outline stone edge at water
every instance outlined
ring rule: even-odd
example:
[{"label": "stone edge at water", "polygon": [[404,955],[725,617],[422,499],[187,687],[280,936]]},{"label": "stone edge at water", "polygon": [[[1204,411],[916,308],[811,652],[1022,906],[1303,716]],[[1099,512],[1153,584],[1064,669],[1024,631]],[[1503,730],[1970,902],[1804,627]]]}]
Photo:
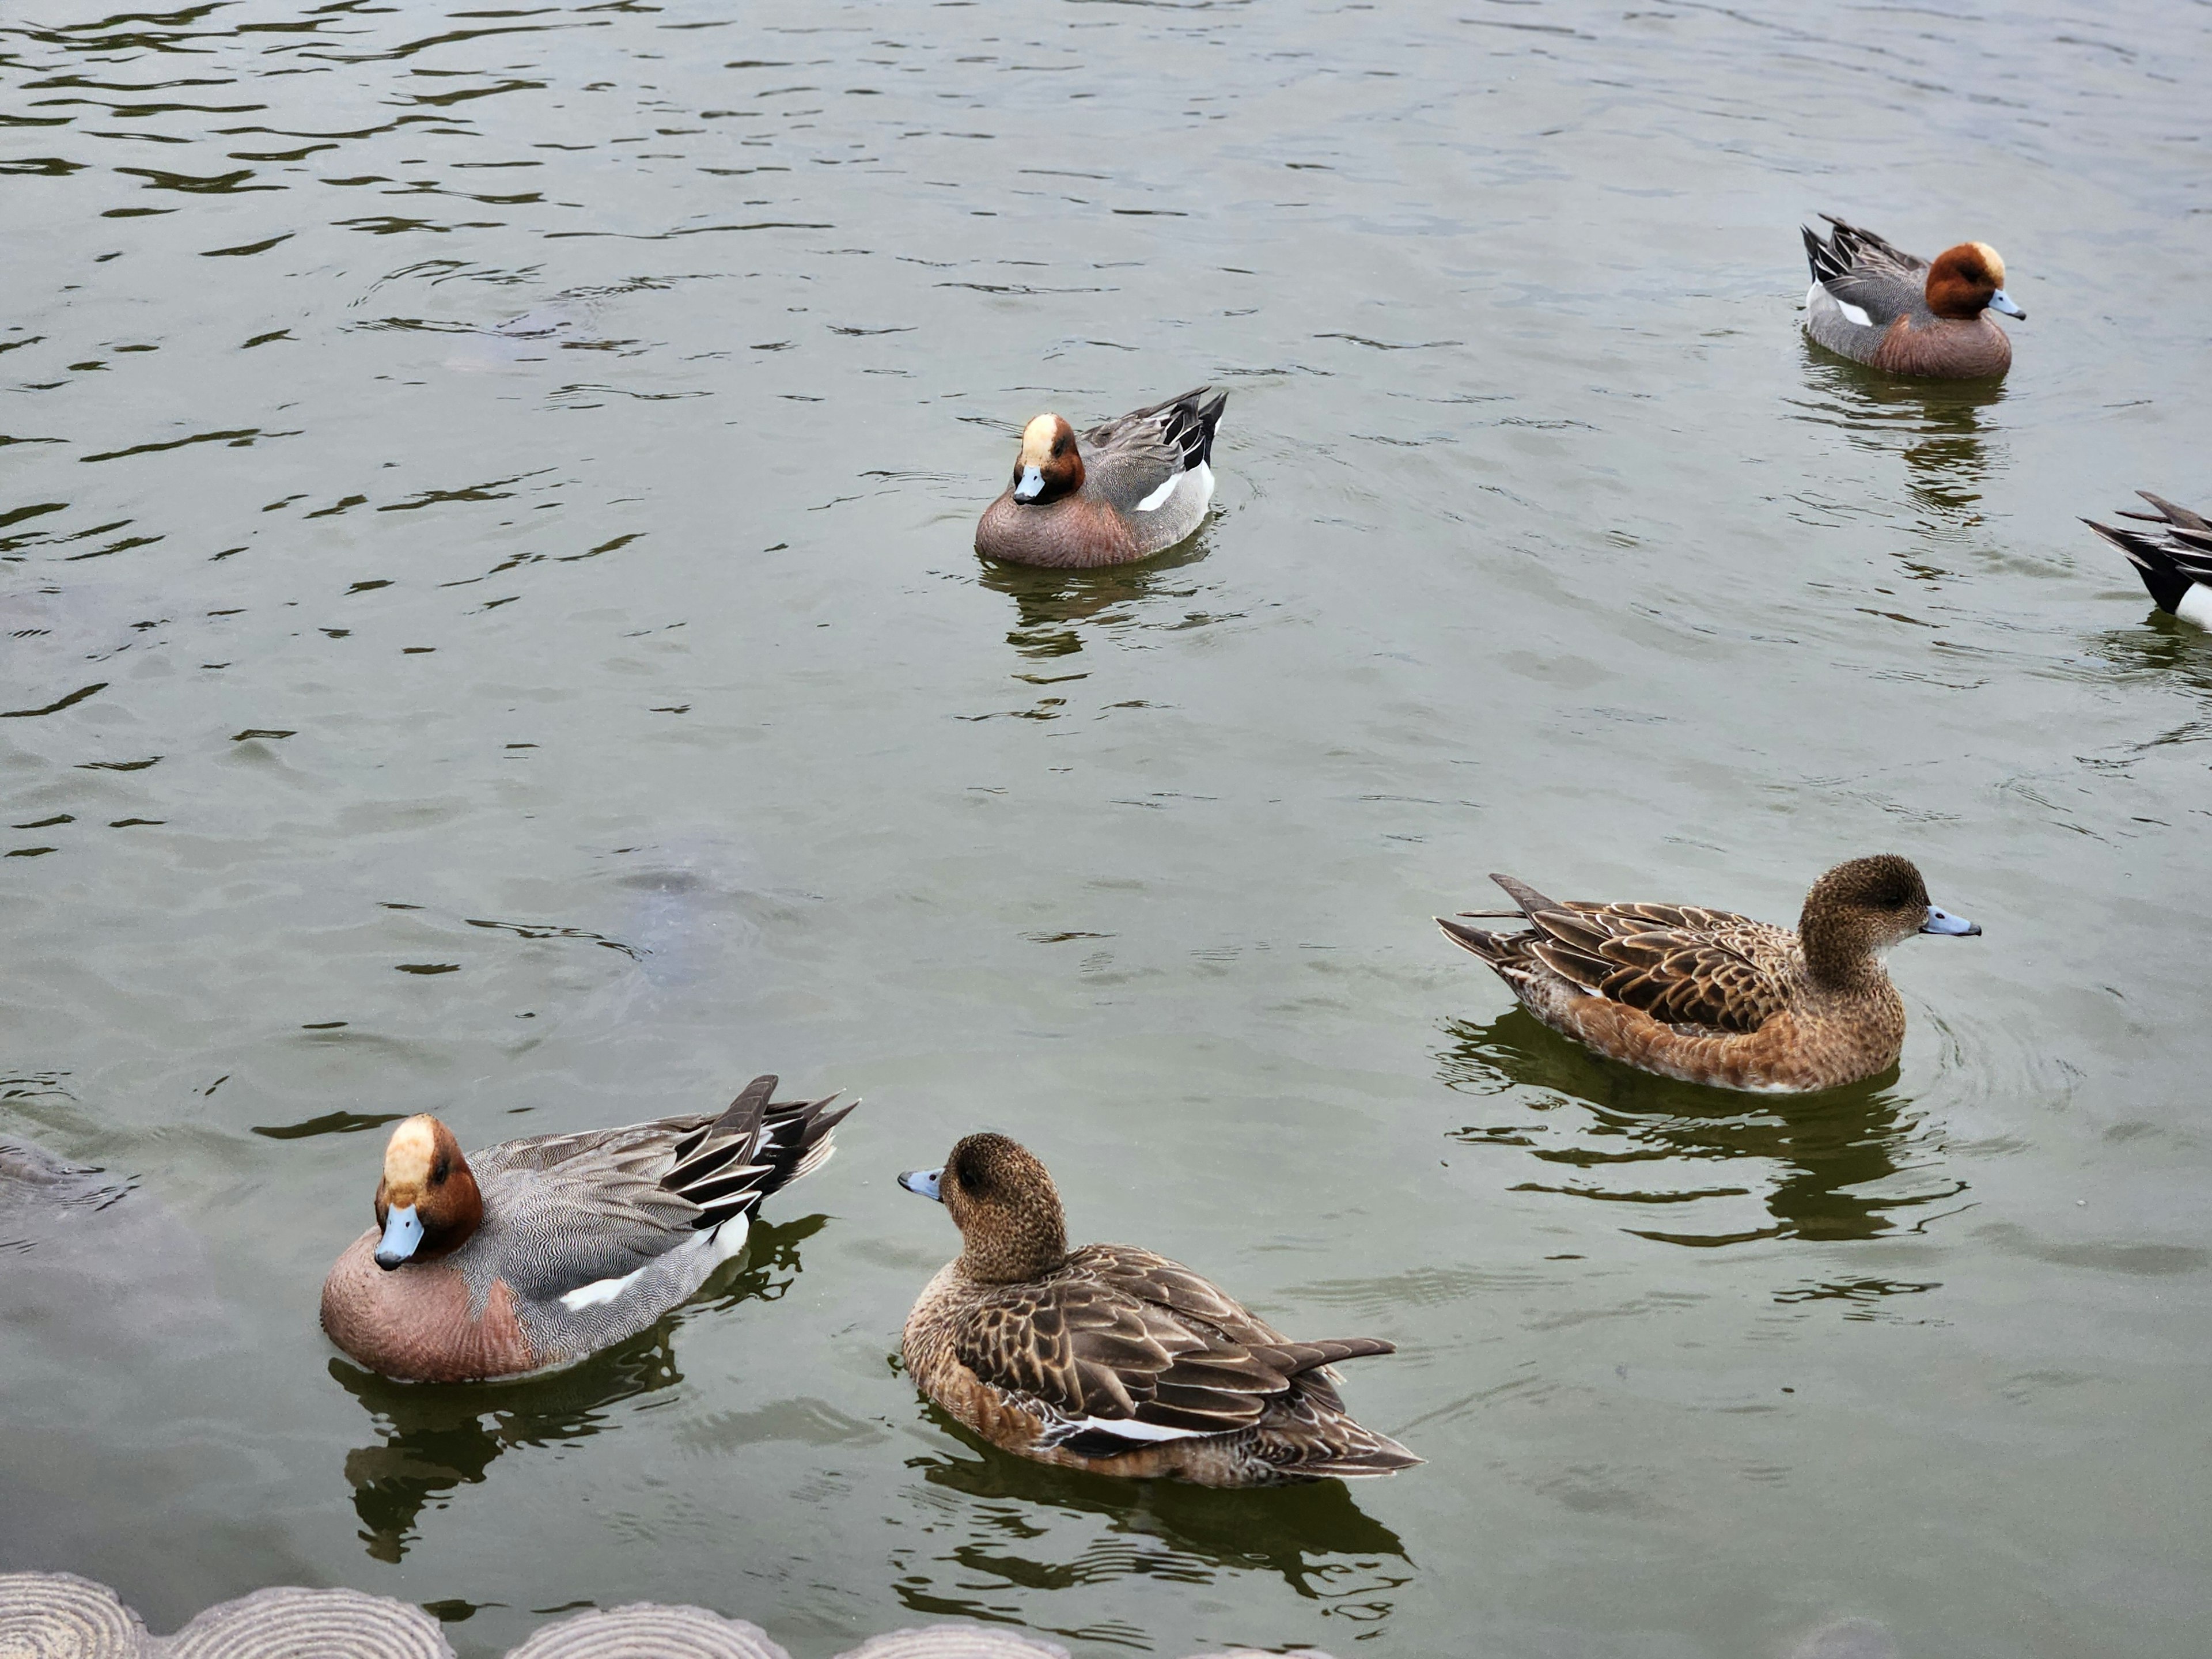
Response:
[{"label": "stone edge at water", "polygon": [[137,1659],[148,1650],[148,1636],[140,1618],[107,1586],[72,1574],[27,1571],[0,1573],[0,1650],[27,1659]]},{"label": "stone edge at water", "polygon": [[[70,1573],[0,1572],[0,1651],[11,1659],[455,1659],[438,1620],[416,1605],[348,1589],[270,1588],[204,1609],[173,1637],[152,1638],[137,1614],[106,1586]],[[790,1659],[759,1626],[695,1606],[641,1602],[580,1613],[538,1630],[508,1654],[507,1659]],[[848,1650],[840,1659],[1072,1659],[1066,1648],[1002,1627],[951,1622],[884,1633]],[[1238,1648],[1199,1656],[1194,1659],[1276,1659]],[[1329,1659],[1318,1650],[1300,1650],[1296,1659]],[[1836,1659],[1857,1659],[1860,1650],[1844,1649]]]}]

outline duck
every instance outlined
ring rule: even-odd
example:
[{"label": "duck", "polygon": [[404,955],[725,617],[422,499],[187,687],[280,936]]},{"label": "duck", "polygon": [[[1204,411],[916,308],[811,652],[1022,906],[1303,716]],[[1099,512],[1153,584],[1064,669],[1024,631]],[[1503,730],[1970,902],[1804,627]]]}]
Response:
[{"label": "duck", "polygon": [[2013,348],[2004,331],[1984,313],[1990,309],[2022,320],[2027,313],[2005,293],[2006,265],[1996,249],[1978,240],[1955,245],[1930,262],[1905,252],[1878,235],[1823,213],[1834,230],[1826,240],[1812,228],[1801,228],[1813,276],[1806,296],[1805,330],[1814,343],[1844,357],[1885,372],[1918,378],[1976,379],[2002,377],[2010,367]]},{"label": "duck", "polygon": [[1056,413],[1040,414],[1028,422],[1010,483],[978,522],[975,550],[986,559],[1020,565],[1067,568],[1114,566],[1148,558],[1186,539],[1200,526],[1215,490],[1210,453],[1228,393],[1204,386],[1109,420],[1078,437],[1066,420]]},{"label": "duck", "polygon": [[1906,1012],[1878,953],[1914,934],[1980,935],[1980,926],[1932,906],[1922,873],[1906,857],[1888,854],[1850,860],[1826,872],[1809,889],[1796,932],[1728,912],[1680,904],[1558,902],[1510,875],[1492,875],[1517,908],[1507,912],[1461,912],[1462,918],[1516,917],[1532,924],[1528,931],[1491,932],[1437,917],[1444,934],[1488,964],[1539,1020],[1609,1059],[1665,1077],[1733,1090],[1798,1093],[1838,1087],[1887,1072],[1901,1053]]},{"label": "duck", "polygon": [[342,1253],[322,1288],[321,1326],[338,1348],[368,1370],[403,1381],[451,1382],[518,1377],[567,1365],[640,1332],[692,1295],[718,1266],[738,1255],[762,1200],[823,1164],[835,1152],[832,1131],[858,1102],[834,1108],[836,1098],[775,1103],[773,1074],[755,1078],[725,1111],[510,1140],[465,1155],[451,1129],[434,1115],[411,1115],[392,1128],[374,1201],[375,1223]]},{"label": "duck", "polygon": [[902,1173],[903,1188],[945,1204],[963,1237],[962,1253],[929,1280],[904,1324],[904,1365],[925,1395],[990,1444],[1038,1462],[1113,1476],[1174,1479],[1217,1488],[1387,1475],[1422,1461],[1395,1441],[1362,1427],[1346,1413],[1331,1367],[1341,1360],[1394,1352],[1394,1344],[1374,1337],[1292,1342],[1187,1267],[1132,1245],[1092,1244],[1069,1250],[1061,1200],[1047,1169],[1030,1152],[1001,1133],[965,1135],[940,1168]]},{"label": "duck", "polygon": [[2151,598],[2160,609],[2201,629],[2212,629],[2212,520],[2144,490],[2136,492],[2157,511],[2149,514],[2123,508],[2119,515],[2161,525],[2161,533],[2110,526],[2086,518],[2082,522],[2125,554],[2136,567]]}]

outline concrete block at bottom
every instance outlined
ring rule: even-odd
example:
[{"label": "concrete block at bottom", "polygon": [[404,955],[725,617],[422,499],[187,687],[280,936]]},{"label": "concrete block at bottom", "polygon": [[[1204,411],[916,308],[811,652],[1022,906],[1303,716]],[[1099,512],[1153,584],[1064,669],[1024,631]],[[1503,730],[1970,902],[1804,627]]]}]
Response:
[{"label": "concrete block at bottom", "polygon": [[0,1655],[9,1659],[140,1659],[148,1641],[143,1623],[111,1588],[66,1573],[0,1572]]},{"label": "concrete block at bottom", "polygon": [[1329,1656],[1317,1650],[1297,1649],[1286,1653],[1240,1649],[1223,1650],[1192,1656],[1192,1659],[1331,1659]]},{"label": "concrete block at bottom", "polygon": [[163,1659],[454,1659],[438,1620],[416,1606],[354,1590],[276,1587],[206,1608],[173,1637],[149,1644],[149,1652]]},{"label": "concrete block at bottom", "polygon": [[878,1636],[842,1656],[839,1659],[1071,1659],[1067,1649],[1000,1628],[972,1624],[948,1623],[927,1627],[897,1631]]},{"label": "concrete block at bottom", "polygon": [[752,1623],[728,1619],[703,1607],[638,1603],[607,1609],[584,1612],[540,1630],[507,1656],[507,1659],[790,1659],[787,1652]]}]

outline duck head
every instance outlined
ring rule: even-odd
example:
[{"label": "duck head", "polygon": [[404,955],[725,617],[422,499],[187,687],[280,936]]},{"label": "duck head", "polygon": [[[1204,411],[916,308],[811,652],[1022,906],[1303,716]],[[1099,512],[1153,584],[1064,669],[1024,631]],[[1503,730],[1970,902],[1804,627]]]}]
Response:
[{"label": "duck head", "polygon": [[2002,257],[1986,243],[1969,242],[1948,249],[1931,264],[1926,283],[1926,297],[1929,308],[1938,316],[1972,320],[1987,308],[2024,320],[2026,314],[2003,290],[2005,267]]},{"label": "duck head", "polygon": [[1015,1283],[1043,1277],[1061,1265],[1067,1255],[1063,1208],[1054,1184],[1042,1164],[1018,1143],[999,1133],[979,1133],[961,1139],[941,1169],[904,1172],[898,1180],[908,1190],[944,1202],[963,1237],[963,1269],[971,1278],[986,1283]]},{"label": "duck head", "polygon": [[375,1194],[374,1214],[382,1236],[374,1256],[379,1267],[389,1271],[407,1262],[438,1260],[465,1243],[483,1221],[483,1202],[478,1185],[453,1133],[434,1115],[419,1115],[396,1125],[387,1146],[382,1177]]},{"label": "duck head", "polygon": [[1082,488],[1085,471],[1073,429],[1062,416],[1047,412],[1034,418],[1024,429],[1021,450],[1010,489],[1015,501],[1027,505],[1051,501]]},{"label": "duck head", "polygon": [[1852,860],[1826,872],[1808,893],[1798,931],[1812,977],[1826,984],[1848,984],[1871,967],[1875,954],[1917,933],[1979,935],[1980,926],[1931,905],[1922,874],[1910,860],[1894,854]]}]

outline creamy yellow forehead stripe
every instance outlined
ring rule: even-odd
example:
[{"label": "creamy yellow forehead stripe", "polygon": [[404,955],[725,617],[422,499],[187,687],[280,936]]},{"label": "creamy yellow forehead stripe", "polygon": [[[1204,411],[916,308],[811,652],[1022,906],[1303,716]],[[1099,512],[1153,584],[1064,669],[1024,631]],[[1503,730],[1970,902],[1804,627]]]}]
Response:
[{"label": "creamy yellow forehead stripe", "polygon": [[2006,281],[2004,261],[1996,250],[1988,244],[1977,241],[1971,245],[1980,255],[1992,279],[2001,289]]},{"label": "creamy yellow forehead stripe", "polygon": [[388,1144],[384,1169],[385,1180],[392,1186],[427,1186],[435,1157],[435,1121],[429,1115],[417,1115],[404,1121],[395,1128]]},{"label": "creamy yellow forehead stripe", "polygon": [[1036,416],[1024,428],[1020,459],[1023,465],[1042,466],[1050,459],[1053,444],[1059,423],[1059,416],[1050,412]]}]

